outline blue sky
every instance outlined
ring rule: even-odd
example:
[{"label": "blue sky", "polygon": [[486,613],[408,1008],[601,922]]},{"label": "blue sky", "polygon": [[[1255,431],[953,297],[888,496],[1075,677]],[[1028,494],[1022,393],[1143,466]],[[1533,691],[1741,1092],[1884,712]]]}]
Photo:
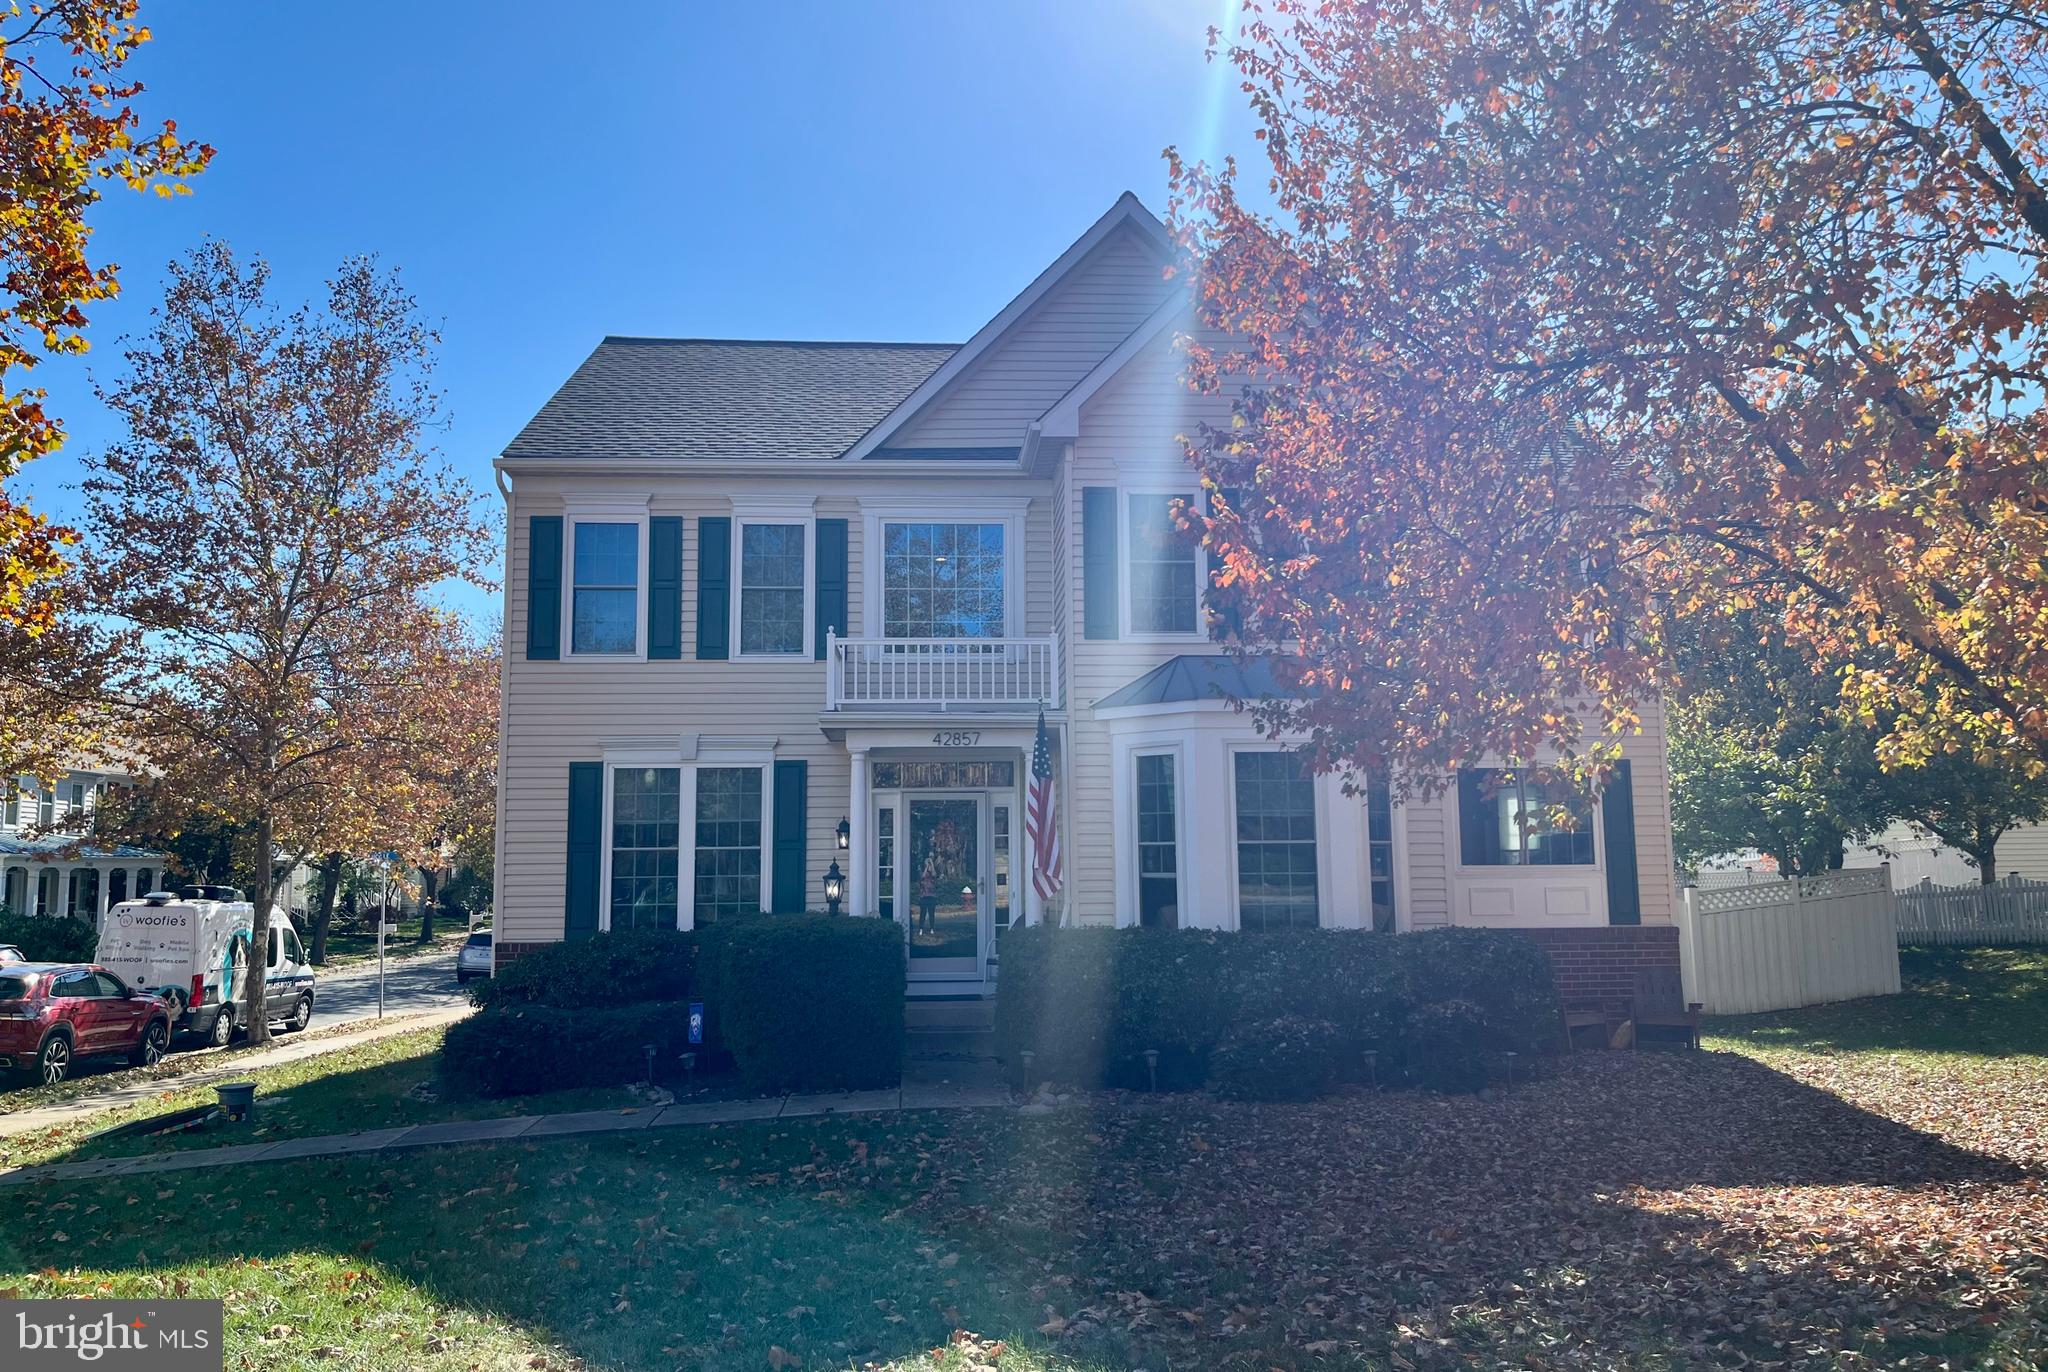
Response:
[{"label": "blue sky", "polygon": [[[463,476],[491,492],[490,460],[603,334],[959,341],[994,313],[1127,188],[1163,210],[1166,144],[1194,152],[1248,144],[1242,100],[1224,66],[1203,61],[1205,28],[1234,14],[1230,0],[975,0],[965,3],[378,4],[145,0],[143,15],[158,35],[137,60],[146,118],[169,117],[219,149],[214,165],[176,202],[112,191],[95,213],[97,258],[122,265],[123,297],[92,312],[90,354],[37,368],[72,436],[66,452],[30,465],[11,485],[56,518],[76,512],[77,457],[111,435],[87,377],[117,375],[119,335],[145,329],[168,261],[210,234],[271,260],[280,299],[308,299],[344,255],[373,251],[395,266],[445,335],[438,375],[449,423],[439,445]],[[456,603],[481,618],[496,615],[496,598],[464,592]]]}]

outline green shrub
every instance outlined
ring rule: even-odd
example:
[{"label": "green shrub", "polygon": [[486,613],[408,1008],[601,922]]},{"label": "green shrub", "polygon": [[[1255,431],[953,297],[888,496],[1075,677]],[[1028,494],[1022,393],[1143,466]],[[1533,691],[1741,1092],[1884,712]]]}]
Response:
[{"label": "green shrub", "polygon": [[557,943],[526,953],[498,970],[496,975],[473,982],[468,995],[477,1007],[525,1005],[578,1009],[598,1001],[611,1005],[680,1000],[690,996],[698,957],[698,935],[670,930],[639,929],[600,933],[582,939]]},{"label": "green shrub", "polygon": [[[1418,1078],[1459,1090],[1500,1051],[1535,1052],[1555,1041],[1558,1005],[1547,958],[1533,941],[1512,932],[1455,929],[1394,936],[1349,930],[1304,930],[1257,934],[1036,926],[1005,934],[995,1044],[1013,1083],[1029,1087],[1043,1081],[1137,1087],[1148,1084],[1144,1050],[1159,1052],[1158,1081],[1162,1089],[1188,1089],[1210,1081],[1249,1093],[1263,1044],[1272,1043],[1273,1071],[1292,1085],[1305,1072],[1323,1081],[1362,1075],[1365,1050],[1375,1051],[1390,1071],[1405,1061]],[[1268,1033],[1278,1024],[1288,1028],[1280,1041]],[[1028,1074],[1021,1060],[1027,1050],[1035,1056]]]},{"label": "green shrub", "polygon": [[579,1086],[617,1085],[646,1078],[645,1044],[656,1045],[656,1079],[673,1077],[680,1072],[679,1055],[687,1045],[687,1005],[679,1002],[646,1002],[628,1005],[569,1008],[531,1003],[499,1004],[449,1026],[441,1053],[441,1074],[454,1087],[492,1097],[527,1095]]},{"label": "green shrub", "polygon": [[746,1085],[756,1091],[862,1089],[892,1086],[900,1081],[904,1039],[905,964],[901,928],[892,922],[836,916],[805,915],[750,918],[734,921],[712,939],[709,1012]]},{"label": "green shrub", "polygon": [[25,958],[31,961],[58,962],[89,962],[95,959],[98,941],[95,929],[87,922],[64,915],[29,916],[0,909],[0,942],[19,946]]},{"label": "green shrub", "polygon": [[1268,1101],[1294,1101],[1314,1099],[1329,1087],[1339,1068],[1345,1037],[1335,1024],[1298,1015],[1284,1015],[1269,1020],[1250,1022],[1225,1042],[1215,1052],[1211,1067],[1211,1081],[1218,1094],[1233,1099]]}]

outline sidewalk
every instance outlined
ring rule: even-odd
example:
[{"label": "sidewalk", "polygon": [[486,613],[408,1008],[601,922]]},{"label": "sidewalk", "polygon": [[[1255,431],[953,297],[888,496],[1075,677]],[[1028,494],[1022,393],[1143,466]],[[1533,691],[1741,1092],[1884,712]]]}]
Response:
[{"label": "sidewalk", "polygon": [[993,1107],[1012,1104],[1009,1092],[1000,1086],[910,1081],[897,1088],[861,1092],[773,1097],[751,1100],[686,1103],[640,1109],[608,1110],[451,1122],[118,1158],[35,1165],[0,1172],[0,1188],[44,1181],[95,1179],[207,1169],[248,1163],[387,1152],[430,1146],[508,1141],[819,1116]]},{"label": "sidewalk", "polygon": [[238,1051],[222,1056],[218,1064],[81,1096],[51,1105],[0,1115],[0,1139],[70,1123],[118,1108],[145,1102],[163,1094],[240,1077],[252,1071],[339,1051],[399,1034],[446,1025],[472,1012],[466,1005],[451,1008],[363,1022],[365,1028],[337,1028],[313,1038],[274,1037],[272,1045],[257,1051]]}]

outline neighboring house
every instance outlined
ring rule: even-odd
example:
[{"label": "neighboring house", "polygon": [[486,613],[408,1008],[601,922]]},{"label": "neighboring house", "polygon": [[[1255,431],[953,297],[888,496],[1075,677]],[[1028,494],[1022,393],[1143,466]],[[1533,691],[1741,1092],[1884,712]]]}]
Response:
[{"label": "neighboring house", "polygon": [[[1639,964],[1677,962],[1662,709],[1626,745],[1630,772],[1566,834],[1519,828],[1541,798],[1469,776],[1439,799],[1391,806],[1382,778],[1349,795],[1338,777],[1312,778],[1220,693],[1258,694],[1264,675],[1222,656],[1203,631],[1204,556],[1172,529],[1171,506],[1199,490],[1177,437],[1229,417],[1228,401],[1187,391],[1172,337],[1190,325],[1163,226],[1128,194],[965,345],[606,338],[507,448],[497,466],[509,511],[497,874],[499,955],[626,924],[690,927],[743,912],[819,909],[829,866],[844,870],[846,911],[904,925],[913,995],[991,992],[999,932],[1018,920],[1251,928],[1309,924],[1406,930],[1454,924],[1541,930],[1578,986],[1627,989]],[[1065,885],[1050,901],[1033,895],[1023,809],[1039,710],[1051,735]]]},{"label": "neighboring house", "polygon": [[116,768],[81,761],[52,787],[32,777],[16,777],[0,794],[0,905],[14,912],[38,915],[64,914],[95,923],[110,905],[153,890],[164,876],[166,854],[120,844],[101,846],[92,842],[93,813],[110,788],[129,784],[129,774]]}]

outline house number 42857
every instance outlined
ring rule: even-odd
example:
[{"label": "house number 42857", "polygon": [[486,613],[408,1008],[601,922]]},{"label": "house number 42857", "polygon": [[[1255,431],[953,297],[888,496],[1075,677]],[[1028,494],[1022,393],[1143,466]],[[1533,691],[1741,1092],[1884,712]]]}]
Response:
[{"label": "house number 42857", "polygon": [[935,732],[932,738],[933,745],[944,747],[971,747],[979,745],[980,731],[953,730]]}]

